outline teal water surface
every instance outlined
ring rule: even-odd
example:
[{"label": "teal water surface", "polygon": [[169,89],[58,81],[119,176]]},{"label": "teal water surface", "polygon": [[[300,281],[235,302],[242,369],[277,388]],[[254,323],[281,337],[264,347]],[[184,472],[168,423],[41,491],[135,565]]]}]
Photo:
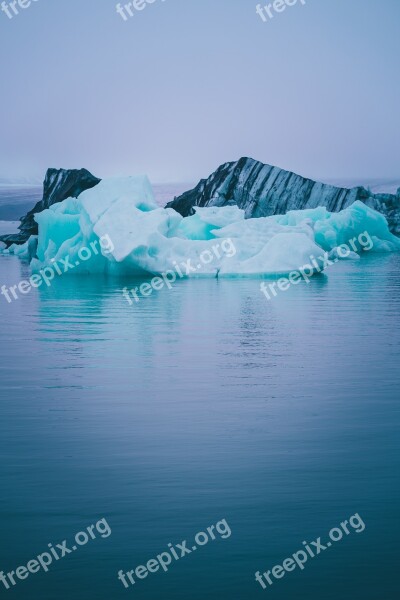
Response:
[{"label": "teal water surface", "polygon": [[[0,593],[8,598],[49,600],[188,599],[250,600],[255,599],[394,600],[398,599],[399,479],[400,448],[399,433],[399,255],[370,255],[357,262],[343,262],[324,274],[282,293],[270,302],[261,294],[258,280],[184,280],[131,306],[121,296],[121,288],[135,282],[68,276],[60,277],[51,287],[35,290],[10,304],[0,295],[0,346],[1,398],[0,443],[2,493],[0,500],[1,533],[0,569],[7,573],[30,560],[104,517],[113,534],[93,540],[57,562],[6,590],[0,581]],[[268,571],[302,548],[302,541],[326,540],[329,530],[358,512],[366,526],[364,532],[351,534],[265,590],[254,579],[255,571]],[[218,538],[172,564],[168,572],[158,571],[125,590],[116,573],[136,568],[182,540],[193,541],[195,534],[225,518],[232,532],[225,540]],[[29,275],[29,267],[14,257],[0,257],[1,284],[12,285]]]}]

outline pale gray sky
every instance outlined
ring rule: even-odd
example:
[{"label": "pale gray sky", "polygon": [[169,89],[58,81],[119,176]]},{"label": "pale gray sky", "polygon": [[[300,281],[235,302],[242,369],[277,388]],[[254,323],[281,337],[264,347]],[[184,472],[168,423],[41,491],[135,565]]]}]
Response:
[{"label": "pale gray sky", "polygon": [[299,3],[264,23],[256,13],[256,0],[157,0],[125,22],[117,13],[115,0],[39,0],[10,20],[4,12],[0,13],[1,80],[0,177],[20,175],[42,177],[47,167],[86,167],[101,177],[116,174],[147,173],[153,181],[193,181],[212,172],[219,164],[245,155],[316,178],[391,177],[399,176],[400,140],[399,24],[400,0],[307,0],[304,7]]}]

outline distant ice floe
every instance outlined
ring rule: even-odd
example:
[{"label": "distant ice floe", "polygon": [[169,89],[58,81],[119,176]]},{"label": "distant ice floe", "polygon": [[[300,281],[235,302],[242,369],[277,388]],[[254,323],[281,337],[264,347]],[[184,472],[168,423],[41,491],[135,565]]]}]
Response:
[{"label": "distant ice floe", "polygon": [[[71,273],[100,274],[161,274],[188,260],[195,268],[186,273],[187,277],[206,277],[265,276],[287,274],[310,262],[311,256],[321,267],[325,251],[338,258],[336,248],[366,232],[374,245],[369,250],[377,252],[400,251],[400,239],[390,233],[385,217],[359,201],[338,213],[329,213],[325,207],[288,212],[284,215],[245,219],[244,212],[235,206],[198,208],[195,215],[184,218],[174,210],[161,208],[155,202],[151,186],[147,177],[105,178],[96,186],[81,193],[78,199],[69,198],[36,215],[39,233],[22,246],[11,246],[8,251],[31,261],[32,271],[37,272],[66,257],[77,267]],[[101,245],[101,252],[91,254],[89,260],[83,250],[107,238],[110,243]],[[215,252],[215,246],[225,239],[231,240],[230,252]],[[360,245],[350,256],[356,258],[364,251]],[[213,257],[208,263],[202,259],[205,255]]]}]

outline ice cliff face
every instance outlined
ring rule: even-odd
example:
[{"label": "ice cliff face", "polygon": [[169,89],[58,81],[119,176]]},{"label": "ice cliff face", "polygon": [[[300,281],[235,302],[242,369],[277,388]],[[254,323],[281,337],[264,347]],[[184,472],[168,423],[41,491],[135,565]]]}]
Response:
[{"label": "ice cliff face", "polygon": [[242,158],[236,162],[227,163],[221,166],[207,179],[201,180],[196,187],[170,202],[166,207],[174,209],[184,217],[194,214],[194,207],[220,207],[230,205],[236,205],[245,211],[246,218],[261,217],[284,214],[292,210],[312,209],[321,206],[326,207],[329,212],[339,212],[358,200],[385,215],[388,221],[390,230],[394,233],[400,235],[400,188],[396,195],[388,194],[374,194],[362,187],[347,189],[316,182],[279,168],[264,164],[249,158]]},{"label": "ice cliff face", "polygon": [[20,233],[1,236],[0,241],[2,241],[8,246],[14,243],[19,244],[25,243],[31,235],[37,235],[38,231],[38,225],[34,218],[34,214],[40,213],[54,204],[62,201],[70,197],[77,198],[82,192],[95,186],[101,181],[85,169],[75,170],[56,169],[50,168],[47,171],[43,185],[43,198],[22,219],[19,227]]}]

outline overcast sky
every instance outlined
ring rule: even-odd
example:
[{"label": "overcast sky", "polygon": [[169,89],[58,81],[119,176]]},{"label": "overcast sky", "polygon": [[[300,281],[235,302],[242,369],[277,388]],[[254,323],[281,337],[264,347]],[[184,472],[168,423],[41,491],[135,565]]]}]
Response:
[{"label": "overcast sky", "polygon": [[315,178],[364,178],[400,176],[400,161],[399,0],[308,0],[291,7],[264,23],[255,10],[257,0],[157,0],[125,22],[117,13],[115,0],[38,0],[11,20],[0,12],[1,85],[0,156],[0,176],[36,176],[42,178],[47,167],[86,167],[100,177],[109,175],[147,173],[153,181],[194,181],[211,173],[220,164],[246,155]]}]

